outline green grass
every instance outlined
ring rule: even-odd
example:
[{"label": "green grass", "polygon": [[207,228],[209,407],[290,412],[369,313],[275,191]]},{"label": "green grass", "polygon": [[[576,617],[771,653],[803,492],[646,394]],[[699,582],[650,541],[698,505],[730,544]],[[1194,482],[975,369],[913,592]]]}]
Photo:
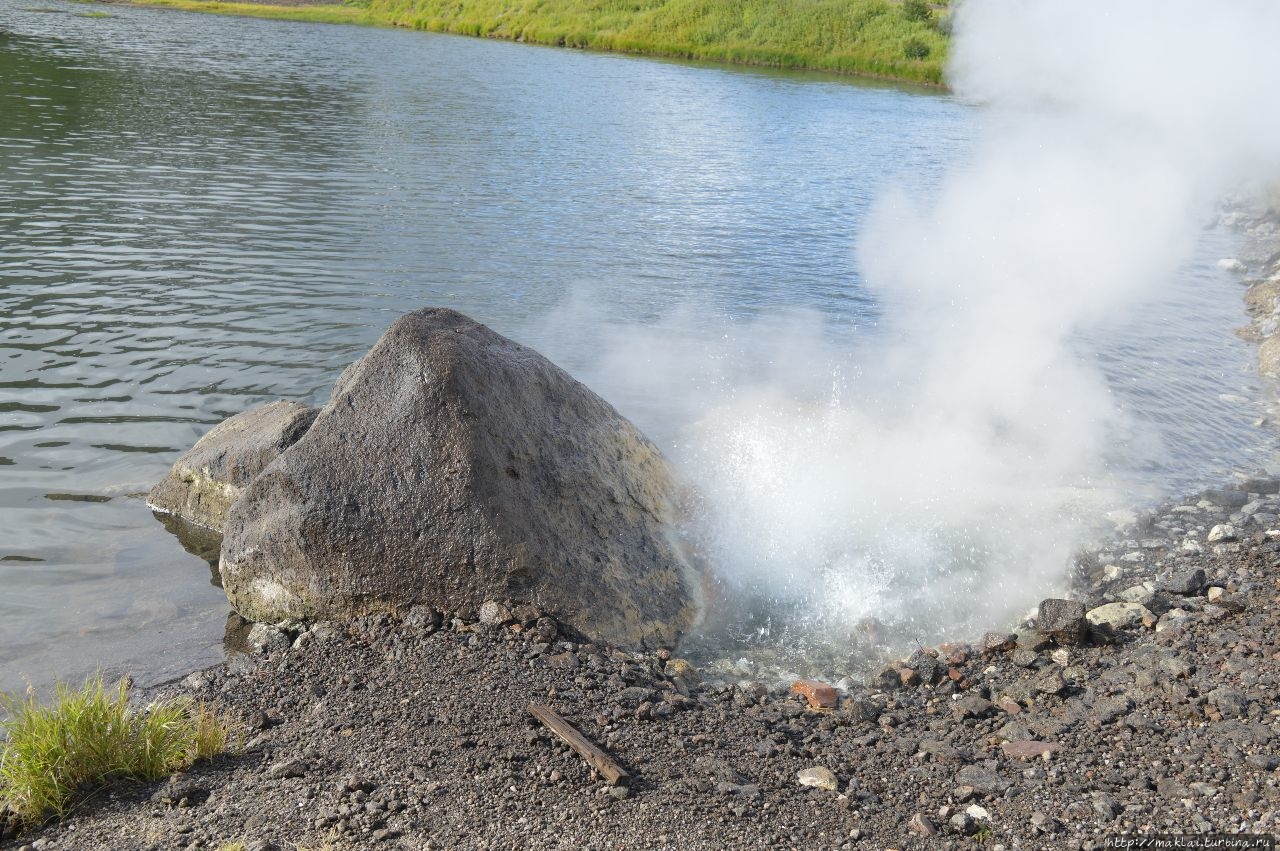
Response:
[{"label": "green grass", "polygon": [[366,9],[351,5],[340,5],[322,4],[303,6],[290,6],[222,1],[218,0],[130,0],[136,5],[159,6],[187,11],[323,23],[371,25],[385,22],[376,20]]},{"label": "green grass", "polygon": [[339,23],[383,24],[425,30],[606,51],[874,76],[940,86],[947,51],[946,4],[933,6],[914,0],[900,3],[895,0],[350,0],[350,5],[279,6],[209,0],[137,0],[142,3],[193,10]]},{"label": "green grass", "polygon": [[206,706],[184,699],[158,701],[141,710],[130,707],[128,685],[124,682],[108,689],[97,676],[78,691],[59,684],[56,701],[47,707],[38,703],[33,691],[21,699],[3,696],[5,718],[0,723],[5,738],[0,756],[0,804],[7,804],[26,825],[63,815],[79,793],[117,779],[153,780],[226,751],[231,724]]}]

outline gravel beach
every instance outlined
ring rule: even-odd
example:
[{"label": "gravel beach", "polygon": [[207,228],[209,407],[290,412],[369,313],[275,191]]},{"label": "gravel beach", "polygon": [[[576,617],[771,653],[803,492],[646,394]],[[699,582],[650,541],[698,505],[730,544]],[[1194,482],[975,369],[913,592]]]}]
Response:
[{"label": "gravel beach", "polygon": [[[426,609],[335,624],[255,626],[246,651],[144,696],[186,694],[226,710],[242,725],[242,747],[163,782],[118,784],[86,795],[70,818],[0,841],[6,849],[291,849],[795,849],[1104,848],[1109,838],[1132,835],[1279,832],[1280,794],[1280,479],[1261,472],[1139,514],[1078,558],[1073,599],[1042,603],[1038,618],[968,643],[920,649],[841,691],[821,682],[768,682],[722,678],[662,651],[644,656],[565,640],[553,619],[494,600],[474,623]],[[531,714],[530,704],[546,705],[619,764],[631,782],[611,785]],[[1258,338],[1275,334],[1278,296],[1253,310]],[[1280,260],[1263,247],[1250,264],[1271,276]]]}]

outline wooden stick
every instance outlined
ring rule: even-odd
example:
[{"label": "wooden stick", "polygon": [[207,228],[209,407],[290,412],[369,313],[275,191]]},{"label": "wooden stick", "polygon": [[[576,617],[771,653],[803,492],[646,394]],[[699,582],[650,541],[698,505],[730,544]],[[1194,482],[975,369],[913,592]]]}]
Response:
[{"label": "wooden stick", "polygon": [[528,708],[532,715],[567,744],[601,774],[610,785],[629,785],[631,778],[629,774],[603,751],[588,740],[567,721],[545,705],[530,703]]}]

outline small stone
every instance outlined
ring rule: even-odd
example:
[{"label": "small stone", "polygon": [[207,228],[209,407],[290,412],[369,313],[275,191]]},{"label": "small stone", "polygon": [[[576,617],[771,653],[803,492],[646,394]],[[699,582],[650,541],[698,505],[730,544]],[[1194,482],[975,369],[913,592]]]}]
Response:
[{"label": "small stone", "polygon": [[1272,495],[1280,493],[1280,478],[1269,476],[1255,476],[1244,479],[1240,484],[1241,490],[1247,493],[1254,493],[1264,495]]},{"label": "small stone", "polygon": [[479,615],[480,623],[490,626],[500,626],[511,621],[513,616],[509,608],[496,601],[490,600],[483,603],[480,608]]},{"label": "small stone", "polygon": [[990,813],[984,808],[978,805],[974,804],[969,806],[965,810],[965,814],[977,821],[991,821]]},{"label": "small stone", "polygon": [[982,652],[988,654],[1013,650],[1017,645],[1018,637],[1014,634],[995,632],[989,632],[984,635],[981,642]]},{"label": "small stone", "polygon": [[1016,715],[1022,713],[1022,707],[1018,703],[1008,696],[1000,696],[994,704],[1001,710],[1011,715]]},{"label": "small stone", "polygon": [[1216,488],[1210,488],[1203,492],[1204,499],[1211,505],[1234,509],[1244,506],[1248,501],[1247,493],[1236,489]]},{"label": "small stone", "polygon": [[1118,630],[1141,625],[1145,617],[1153,614],[1146,607],[1138,603],[1130,602],[1114,602],[1092,609],[1086,613],[1087,620],[1094,625],[1106,625]]},{"label": "small stone", "polygon": [[1107,821],[1112,821],[1122,812],[1124,808],[1115,798],[1108,794],[1104,793],[1097,793],[1093,796],[1092,803],[1094,811],[1102,818]]},{"label": "small stone", "polygon": [[1176,572],[1158,585],[1158,590],[1182,596],[1191,596],[1200,593],[1206,582],[1206,573],[1201,567],[1187,570]]},{"label": "small stone", "polygon": [[1094,715],[1101,724],[1111,723],[1127,713],[1134,707],[1131,699],[1124,695],[1095,699],[1092,707]]},{"label": "small stone", "polygon": [[264,654],[289,648],[292,643],[288,635],[270,624],[260,623],[255,623],[248,633],[247,642],[250,648],[256,652]]},{"label": "small stone", "polygon": [[927,837],[931,837],[937,835],[937,829],[930,819],[919,813],[915,813],[908,823],[908,828],[913,832],[919,835]]},{"label": "small stone", "polygon": [[1002,744],[1001,749],[1009,757],[1024,760],[1038,758],[1048,759],[1051,755],[1063,751],[1063,746],[1055,742],[1046,742],[1025,740],[1007,741]]},{"label": "small stone", "polygon": [[1155,586],[1144,583],[1128,587],[1122,590],[1116,595],[1119,600],[1123,602],[1136,603],[1145,606],[1150,602],[1155,592]]},{"label": "small stone", "polygon": [[183,686],[190,691],[201,691],[209,686],[209,677],[205,672],[197,671],[187,676],[182,682]]},{"label": "small stone", "polygon": [[915,669],[904,667],[900,667],[897,671],[902,686],[910,688],[919,685],[921,681],[919,674]]},{"label": "small stone", "polygon": [[1011,661],[1015,666],[1026,668],[1034,667],[1038,661],[1040,657],[1038,653],[1032,650],[1026,649],[1018,649],[1012,654]]},{"label": "small stone", "polygon": [[975,719],[985,717],[994,711],[994,705],[989,701],[976,694],[969,694],[956,701],[952,705],[952,711],[959,719]]},{"label": "small stone", "polygon": [[1163,797],[1178,800],[1190,797],[1190,790],[1181,782],[1175,778],[1161,778],[1157,783],[1157,793]]},{"label": "small stone", "polygon": [[620,800],[627,799],[631,793],[629,786],[610,786],[608,789],[608,794],[615,799]]},{"label": "small stone", "polygon": [[897,669],[891,666],[888,666],[879,670],[874,677],[873,682],[878,689],[885,691],[891,691],[896,690],[902,687],[902,683],[901,678]]},{"label": "small stone", "polygon": [[1233,525],[1229,524],[1220,524],[1213,526],[1206,537],[1207,543],[1229,542],[1237,539],[1237,532]]},{"label": "small stone", "polygon": [[1033,829],[1039,833],[1050,834],[1056,832],[1059,826],[1056,820],[1039,811],[1031,814],[1030,823]]},{"label": "small stone", "polygon": [[955,762],[960,761],[961,755],[957,749],[949,743],[938,740],[922,740],[918,747],[918,752],[931,755],[937,760],[947,762]]},{"label": "small stone", "polygon": [[1042,636],[1060,645],[1073,645],[1080,642],[1084,634],[1086,609],[1083,603],[1062,599],[1048,599],[1041,602],[1038,611],[1037,629]]},{"label": "small stone", "polygon": [[968,786],[981,793],[989,795],[1001,795],[1012,785],[1012,781],[1005,778],[996,772],[979,765],[969,765],[961,769],[956,776],[957,786]]},{"label": "small stone", "polygon": [[800,785],[819,788],[834,792],[839,790],[839,781],[833,772],[825,767],[817,766],[801,770],[797,774],[797,779]]},{"label": "small stone", "polygon": [[1226,592],[1225,588],[1218,586],[1211,586],[1207,589],[1206,596],[1209,602],[1215,602],[1223,596]]},{"label": "small stone", "polygon": [[1223,717],[1227,719],[1244,718],[1247,714],[1249,702],[1245,695],[1238,691],[1227,688],[1222,687],[1212,690],[1206,695],[1208,702],[1217,708]]},{"label": "small stone", "polygon": [[303,777],[307,771],[306,763],[298,759],[290,759],[277,762],[270,766],[267,772],[268,778],[274,780]]},{"label": "small stone", "polygon": [[791,693],[803,695],[806,699],[810,708],[815,709],[833,709],[839,706],[839,695],[835,688],[819,681],[811,680],[797,680],[791,686]]},{"label": "small stone", "polygon": [[1058,695],[1066,690],[1067,685],[1061,671],[1055,668],[1043,673],[1034,679],[1034,688],[1037,693],[1049,695]]}]

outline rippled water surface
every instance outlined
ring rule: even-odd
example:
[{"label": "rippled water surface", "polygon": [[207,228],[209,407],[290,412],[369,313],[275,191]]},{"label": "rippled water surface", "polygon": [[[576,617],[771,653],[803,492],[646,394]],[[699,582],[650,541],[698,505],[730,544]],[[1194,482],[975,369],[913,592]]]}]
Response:
[{"label": "rippled water surface", "polygon": [[[571,372],[591,376],[590,356],[563,344],[594,316],[644,326],[689,299],[740,319],[794,307],[817,310],[836,334],[876,333],[877,306],[858,284],[852,244],[871,197],[887,178],[928,189],[971,139],[975,113],[945,96],[842,80],[675,64],[395,31],[290,24],[117,7],[5,0],[0,17],[0,107],[0,689],[103,668],[155,680],[218,657],[227,608],[205,562],[185,552],[150,515],[142,496],[181,452],[214,423],[257,402],[280,397],[320,401],[339,369],[361,354],[396,314],[425,305],[450,306],[567,359]],[[1228,333],[1242,319],[1237,288],[1211,262],[1231,249],[1229,236],[1210,232],[1200,261],[1139,321],[1114,331],[1103,360],[1123,405],[1164,428],[1173,457],[1149,474],[1169,488],[1221,473],[1261,442],[1228,394],[1249,394],[1248,350]],[[612,398],[662,441],[672,432],[659,400]]]}]

